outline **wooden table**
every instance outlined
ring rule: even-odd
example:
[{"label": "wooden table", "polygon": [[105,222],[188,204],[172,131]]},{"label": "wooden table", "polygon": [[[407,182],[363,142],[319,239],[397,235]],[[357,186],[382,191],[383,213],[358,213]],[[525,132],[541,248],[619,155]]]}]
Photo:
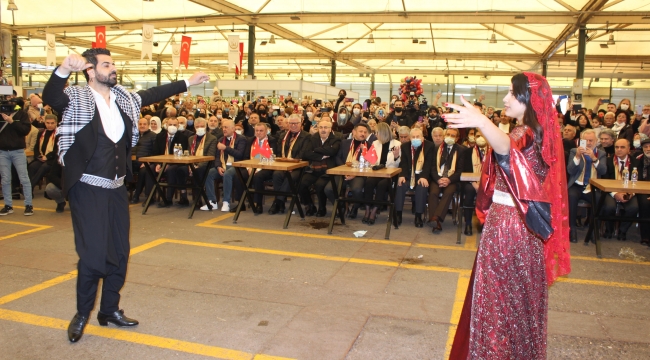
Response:
[{"label": "wooden table", "polygon": [[[196,185],[197,181],[195,181],[192,187],[198,190],[200,195],[194,198],[187,218],[191,219],[200,197],[202,196],[209,209],[211,207],[205,192],[205,183],[209,170],[212,166],[215,159],[215,156],[187,156],[177,157],[173,155],[159,155],[157,156],[139,157],[138,161],[146,163],[145,168],[154,181],[154,186],[145,203],[142,214],[145,215],[156,190],[158,191],[165,204],[169,204],[161,187],[164,186],[186,189],[188,187],[184,184],[176,184],[172,185],[165,183],[160,183],[160,180],[168,164],[180,164],[189,166],[193,174],[197,174],[195,164],[202,162],[208,162],[206,169],[204,173],[203,179],[195,179],[200,181],[200,187]],[[151,168],[151,164],[162,163],[162,165],[159,173],[157,177]]]},{"label": "wooden table", "polygon": [[[462,223],[464,215],[462,210],[466,209],[462,205],[464,201],[464,195],[463,187],[461,187],[458,199],[457,209],[460,209],[457,213],[457,240],[456,244],[461,244]],[[463,172],[460,177],[461,182],[480,182],[481,173],[477,173]]]},{"label": "wooden table", "polygon": [[[616,192],[633,193],[641,196],[650,194],[650,181],[639,181],[634,184],[630,182],[625,186],[622,180],[600,179],[590,178],[592,202],[591,213],[589,226],[585,240],[585,244],[587,245],[592,234],[593,234],[596,245],[596,253],[598,258],[602,258],[600,241],[599,236],[599,231],[595,230],[600,228],[600,221],[618,221],[641,222],[650,222],[650,218],[646,217],[634,217],[610,216],[608,217],[600,216],[600,212],[604,204],[605,198],[611,192]],[[600,199],[596,203],[596,193],[595,188],[601,190]],[[597,203],[597,207],[592,205]]]},{"label": "wooden table", "polygon": [[34,154],[33,150],[25,150],[25,153],[26,157],[34,156]]},{"label": "wooden table", "polygon": [[[287,229],[294,206],[297,205],[299,215],[304,221],[304,215],[299,198],[299,186],[305,170],[309,164],[307,161],[291,162],[286,162],[276,161],[271,164],[264,164],[260,163],[259,159],[252,159],[234,162],[232,166],[236,168],[236,173],[240,181],[245,184],[244,191],[238,205],[233,219],[233,223],[237,223],[238,218],[246,198],[247,198],[251,206],[251,210],[254,209],[254,204],[253,194],[258,193],[264,195],[286,196],[291,198],[290,206],[286,214],[283,228]],[[251,186],[256,169],[276,171],[283,171],[290,187],[290,192],[271,190],[256,190]],[[290,172],[296,170],[301,171],[296,181],[294,182]],[[243,173],[248,168],[253,169],[245,182]]]},{"label": "wooden table", "polygon": [[[395,193],[397,186],[397,182],[398,176],[401,172],[401,168],[386,168],[378,170],[366,169],[362,171],[357,168],[353,168],[346,165],[342,165],[331,169],[328,169],[326,173],[331,176],[330,178],[332,189],[337,189],[338,196],[335,201],[328,229],[328,234],[331,234],[338,209],[338,205],[340,201],[348,203],[349,202],[377,205],[387,205],[389,209],[385,235],[385,239],[389,239],[391,224],[393,222],[396,229],[398,229],[398,225],[396,221],[395,210]],[[338,189],[333,176],[359,176],[391,179],[392,182],[389,193],[389,201],[378,200],[376,199],[371,201],[352,199],[345,197],[343,192],[343,178],[339,182]],[[345,225],[345,214],[339,212],[341,223]]]}]

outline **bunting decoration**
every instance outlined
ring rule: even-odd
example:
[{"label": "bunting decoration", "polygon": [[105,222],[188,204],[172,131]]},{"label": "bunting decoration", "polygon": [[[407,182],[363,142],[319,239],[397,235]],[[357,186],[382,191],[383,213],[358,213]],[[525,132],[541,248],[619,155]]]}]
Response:
[{"label": "bunting decoration", "polygon": [[93,45],[93,48],[106,48],[106,37],[105,26],[96,26],[95,29],[96,36],[96,40]]},{"label": "bunting decoration", "polygon": [[46,34],[46,62],[45,66],[55,66],[56,64],[56,51],[55,34]]},{"label": "bunting decoration", "polygon": [[171,47],[172,45],[172,66],[174,71],[178,71],[180,67],[180,51],[181,45],[175,42],[172,42]]},{"label": "bunting decoration", "polygon": [[241,61],[243,50],[243,44],[240,44],[240,39],[239,35],[228,35],[228,70],[234,70],[238,75],[241,68]]},{"label": "bunting decoration", "polygon": [[154,39],[154,29],[153,25],[149,24],[143,24],[142,35],[142,40],[141,61],[145,58],[152,61],[152,50]]},{"label": "bunting decoration", "polygon": [[182,36],[181,46],[180,53],[180,63],[185,65],[186,70],[187,69],[189,65],[190,48],[191,44],[191,37],[186,36]]}]

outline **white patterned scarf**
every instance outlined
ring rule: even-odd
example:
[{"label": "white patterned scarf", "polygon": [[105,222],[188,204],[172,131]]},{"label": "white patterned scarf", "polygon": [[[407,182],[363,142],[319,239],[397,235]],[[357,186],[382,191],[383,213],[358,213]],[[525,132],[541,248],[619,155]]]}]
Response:
[{"label": "white patterned scarf", "polygon": [[[90,88],[87,84],[85,87],[74,86],[70,86],[64,89],[64,94],[68,96],[69,100],[68,108],[64,109],[61,123],[57,129],[57,135],[59,135],[59,149],[58,154],[60,163],[63,164],[63,159],[67,151],[75,141],[75,134],[92,121],[96,109],[96,105]],[[120,85],[116,85],[109,89],[116,97],[116,102],[119,108],[131,118],[132,130],[132,147],[137,144],[139,137],[139,132],[137,126],[140,117],[139,113],[142,103],[141,97],[136,93],[129,92]]]}]

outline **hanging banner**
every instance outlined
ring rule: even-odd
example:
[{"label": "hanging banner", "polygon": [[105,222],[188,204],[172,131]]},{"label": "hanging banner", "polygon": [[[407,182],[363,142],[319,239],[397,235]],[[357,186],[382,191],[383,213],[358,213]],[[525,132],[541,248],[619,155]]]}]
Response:
[{"label": "hanging banner", "polygon": [[237,68],[240,67],[240,39],[239,35],[228,35],[228,70],[232,71],[233,70],[237,71]]},{"label": "hanging banner", "polygon": [[47,55],[46,62],[45,66],[56,66],[56,53],[55,34],[46,34],[46,57]]},{"label": "hanging banner", "polygon": [[236,73],[237,75],[241,75],[242,64],[243,60],[244,44],[245,43],[241,42],[239,44],[239,65],[237,69],[236,68]]},{"label": "hanging banner", "polygon": [[143,24],[142,35],[142,40],[141,61],[146,57],[148,60],[152,60],[152,50],[154,39],[154,26],[150,24]]},{"label": "hanging banner", "polygon": [[189,64],[190,49],[191,43],[191,37],[186,36],[182,36],[181,48],[180,53],[180,63],[185,65],[186,70],[187,69]]},{"label": "hanging banner", "polygon": [[105,26],[96,26],[95,29],[96,35],[96,39],[95,43],[94,48],[106,48],[106,39]]},{"label": "hanging banner", "polygon": [[180,68],[180,49],[181,45],[177,43],[173,42],[171,45],[172,47],[172,62],[173,70],[176,71]]}]

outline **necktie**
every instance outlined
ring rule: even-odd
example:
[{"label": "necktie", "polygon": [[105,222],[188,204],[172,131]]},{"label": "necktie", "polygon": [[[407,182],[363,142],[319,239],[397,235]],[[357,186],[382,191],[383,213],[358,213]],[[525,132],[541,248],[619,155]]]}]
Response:
[{"label": "necktie", "polygon": [[620,163],[619,172],[622,176],[622,174],[624,167],[625,163],[624,165],[624,161],[620,160]]}]

